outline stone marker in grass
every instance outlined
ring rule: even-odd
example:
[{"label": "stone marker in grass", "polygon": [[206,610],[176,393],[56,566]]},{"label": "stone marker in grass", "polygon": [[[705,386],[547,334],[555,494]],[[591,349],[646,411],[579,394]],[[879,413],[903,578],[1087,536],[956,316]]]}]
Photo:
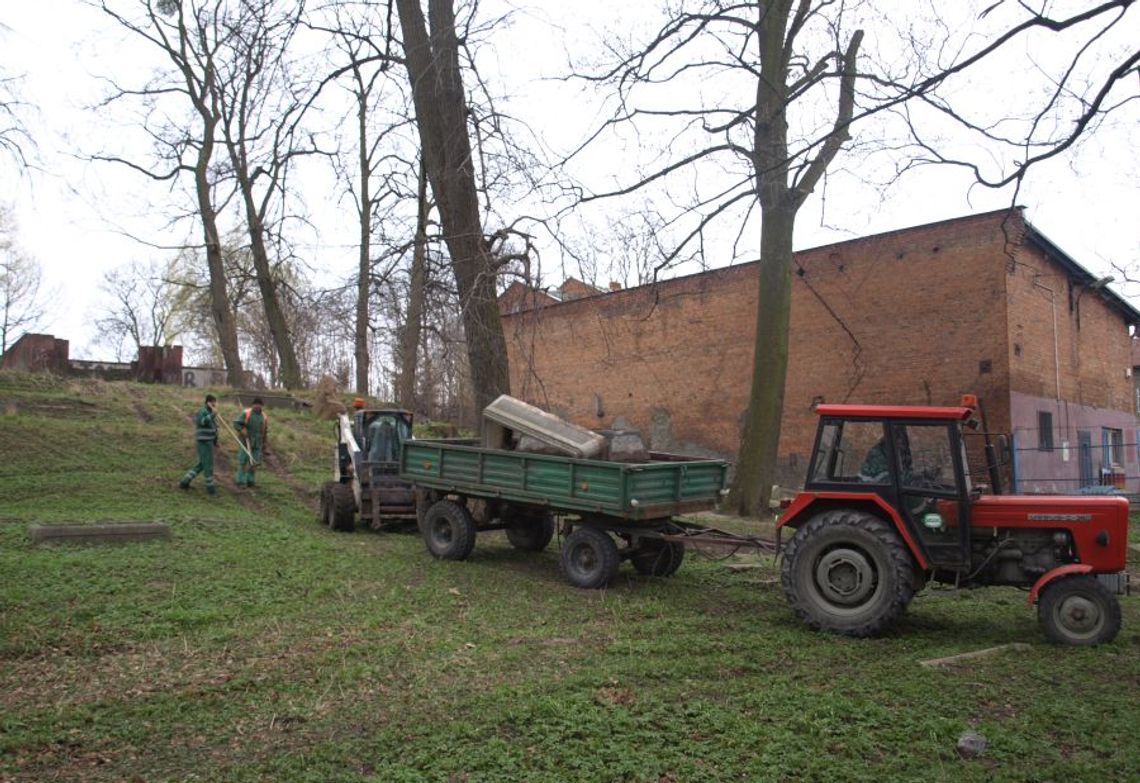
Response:
[{"label": "stone marker in grass", "polygon": [[91,524],[34,524],[29,526],[28,531],[29,538],[35,543],[71,543],[94,544],[162,540],[168,540],[172,537],[169,524],[160,522],[145,523],[129,522],[114,522]]}]

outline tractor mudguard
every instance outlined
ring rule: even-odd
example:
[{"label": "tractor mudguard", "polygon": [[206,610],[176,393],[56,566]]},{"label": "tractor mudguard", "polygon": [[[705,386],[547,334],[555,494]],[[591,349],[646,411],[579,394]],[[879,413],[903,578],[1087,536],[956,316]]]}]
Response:
[{"label": "tractor mudguard", "polygon": [[929,564],[923,553],[896,510],[889,504],[876,494],[863,492],[858,493],[801,491],[775,523],[778,536],[784,527],[797,528],[808,518],[816,513],[816,505],[822,503],[830,505],[863,506],[872,506],[881,517],[892,524],[910,552],[920,570],[927,570]]},{"label": "tractor mudguard", "polygon": [[1067,564],[1053,569],[1044,574],[1035,582],[1030,591],[1027,600],[1027,606],[1031,606],[1037,602],[1038,596],[1041,589],[1051,582],[1061,577],[1072,574],[1092,573],[1093,567],[1087,564]]}]

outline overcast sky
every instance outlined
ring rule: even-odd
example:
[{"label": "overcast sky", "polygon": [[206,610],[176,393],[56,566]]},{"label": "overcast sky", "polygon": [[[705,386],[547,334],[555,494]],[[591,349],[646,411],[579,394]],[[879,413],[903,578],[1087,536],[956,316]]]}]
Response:
[{"label": "overcast sky", "polygon": [[[152,53],[123,42],[98,13],[73,0],[39,0],[35,2],[6,2],[0,21],[10,29],[0,33],[0,63],[6,73],[24,74],[22,93],[37,108],[27,121],[38,141],[40,168],[17,178],[4,168],[5,199],[15,207],[21,247],[43,266],[45,287],[55,292],[45,330],[71,340],[74,358],[108,358],[90,343],[102,274],[120,264],[170,256],[125,236],[130,233],[159,245],[170,240],[168,228],[158,219],[163,193],[125,172],[82,161],[82,154],[99,148],[104,134],[125,133],[114,117],[88,108],[106,91],[97,75],[141,73],[154,62]],[[1042,166],[1028,180],[1019,197],[1031,222],[1094,274],[1111,274],[1111,264],[1130,265],[1140,261],[1136,150],[1139,134],[1134,111],[1082,144],[1073,154]],[[881,201],[876,193],[849,184],[830,193],[826,201],[817,193],[799,214],[796,247],[802,248],[1008,206],[1012,193],[972,188],[961,173],[927,171],[909,178]],[[542,75],[553,75],[564,67],[566,42],[588,40],[596,31],[601,12],[592,17],[589,9],[607,7],[599,3],[535,3],[505,39],[503,72],[516,74],[514,113],[523,114],[537,133],[560,139],[581,115],[582,104],[571,106]],[[350,242],[352,227],[327,227],[322,235],[323,246],[313,250],[329,275],[349,275],[354,263]],[[538,60],[518,53],[560,53]],[[603,156],[597,166],[617,165]],[[1115,284],[1126,296],[1133,291]]]}]

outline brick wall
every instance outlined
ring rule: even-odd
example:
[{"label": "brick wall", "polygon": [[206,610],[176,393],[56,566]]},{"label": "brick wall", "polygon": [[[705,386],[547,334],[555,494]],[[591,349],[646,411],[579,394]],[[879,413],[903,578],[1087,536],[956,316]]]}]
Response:
[{"label": "brick wall", "polygon": [[[789,368],[780,448],[782,481],[799,483],[815,432],[814,401],[954,405],[962,392],[974,392],[987,399],[991,430],[1010,429],[1010,388],[1035,394],[1048,385],[1053,365],[1051,306],[1028,269],[1048,267],[1051,275],[1066,276],[1041,253],[1020,244],[1025,229],[1019,215],[999,212],[898,231],[796,253],[799,271],[793,282]],[[734,457],[749,389],[758,277],[756,264],[744,265],[550,306],[505,317],[513,393],[591,428],[626,423],[643,431],[653,449]],[[1118,374],[1122,380],[1129,347],[1123,323],[1091,292],[1081,298],[1082,341],[1064,356],[1066,381],[1087,396],[1103,393],[1106,405],[1130,404],[1098,380],[1123,351]],[[1078,348],[1100,341],[1112,347],[1096,358]]]},{"label": "brick wall", "polygon": [[1081,405],[1120,410],[1131,410],[1132,383],[1126,371],[1131,367],[1131,343],[1126,324],[1103,300],[1099,291],[1078,284],[1038,249],[1027,246],[1019,249],[1014,272],[1008,276],[1008,307],[1010,327],[1010,363],[1012,390],[1040,397],[1069,400]]},{"label": "brick wall", "polygon": [[8,347],[0,364],[4,369],[20,370],[31,372],[53,372],[62,374],[67,372],[69,357],[69,344],[67,340],[58,339],[51,335],[29,333],[22,336],[14,343]]}]

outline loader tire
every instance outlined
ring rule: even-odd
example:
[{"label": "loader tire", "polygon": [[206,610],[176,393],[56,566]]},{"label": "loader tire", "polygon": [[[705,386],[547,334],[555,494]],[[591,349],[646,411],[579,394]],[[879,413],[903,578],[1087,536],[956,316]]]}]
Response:
[{"label": "loader tire", "polygon": [[338,532],[354,532],[356,515],[355,498],[351,485],[332,482],[329,491],[329,500],[326,512],[326,520],[329,527]]},{"label": "loader tire", "polygon": [[906,608],[914,594],[916,567],[909,552],[895,530],[882,519],[864,512],[852,510],[835,510],[821,513],[811,518],[799,528],[784,551],[781,582],[786,599],[796,615],[810,627],[822,631],[857,637],[873,636],[888,628]]},{"label": "loader tire", "polygon": [[1077,574],[1058,578],[1044,587],[1041,592],[1038,607],[1039,622],[1047,639],[1056,644],[1091,646],[1109,643],[1116,637],[1121,627],[1121,607],[1118,598],[1094,576],[1089,574]]},{"label": "loader tire", "polygon": [[447,560],[464,560],[472,553],[476,536],[476,526],[466,507],[454,501],[444,499],[436,502],[426,512],[422,528],[422,532],[427,549],[436,558]]}]

